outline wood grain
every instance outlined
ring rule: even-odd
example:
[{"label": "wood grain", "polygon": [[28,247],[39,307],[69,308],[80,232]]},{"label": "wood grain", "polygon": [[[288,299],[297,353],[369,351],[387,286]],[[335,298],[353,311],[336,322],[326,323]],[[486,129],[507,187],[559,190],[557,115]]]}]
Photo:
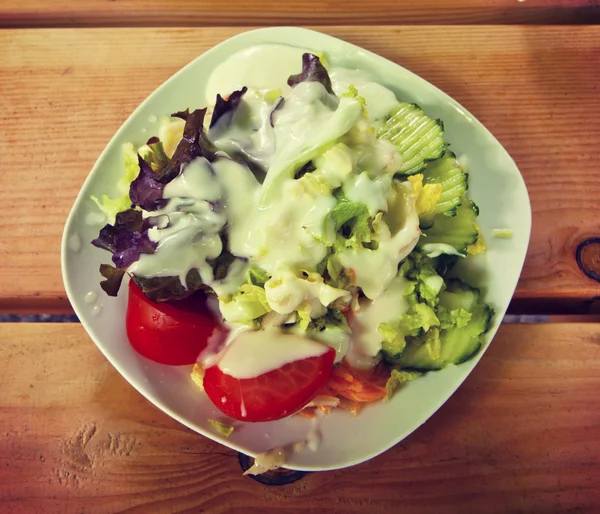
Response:
[{"label": "wood grain", "polygon": [[160,513],[189,512],[326,512],[481,513],[591,513],[600,511],[600,336],[599,324],[505,325],[474,372],[452,398],[424,426],[393,449],[367,463],[346,470],[310,474],[294,484],[277,487],[261,485],[242,475],[235,453],[188,430],[152,406],[119,376],[77,324],[0,324],[0,511],[18,514],[145,512]]},{"label": "wood grain", "polygon": [[[418,73],[461,102],[493,132],[517,162],[527,182],[533,208],[533,231],[529,253],[515,298],[536,306],[539,301],[587,304],[600,294],[600,284],[586,277],[577,267],[574,257],[578,243],[599,233],[597,210],[600,187],[596,152],[600,134],[600,107],[598,85],[600,81],[600,26],[550,27],[463,27],[406,27],[330,27],[323,30],[378,53]],[[63,223],[82,182],[108,140],[133,109],[166,78],[202,52],[240,30],[232,28],[213,29],[120,29],[0,30],[0,184],[4,213],[0,231],[0,256],[4,269],[0,299],[0,310],[68,310],[59,272],[59,246]]]},{"label": "wood grain", "polygon": [[226,2],[218,0],[121,0],[117,2],[113,0],[65,0],[58,2],[47,0],[4,0],[0,5],[0,27],[58,27],[127,26],[182,26],[265,25],[426,24],[509,24],[513,23],[548,24],[597,23],[600,19],[600,10],[596,0],[404,0],[377,0],[373,2],[354,0],[324,2],[319,0],[296,0],[292,2],[248,0],[230,0]]}]

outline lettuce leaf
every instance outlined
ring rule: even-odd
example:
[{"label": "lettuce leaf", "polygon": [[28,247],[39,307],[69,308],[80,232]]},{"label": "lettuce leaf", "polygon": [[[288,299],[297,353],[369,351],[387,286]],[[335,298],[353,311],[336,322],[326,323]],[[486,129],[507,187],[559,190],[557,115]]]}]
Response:
[{"label": "lettuce leaf", "polygon": [[128,210],[132,205],[129,195],[130,184],[135,180],[139,173],[138,157],[132,144],[127,143],[123,145],[124,168],[125,172],[116,185],[120,195],[115,198],[111,198],[107,195],[103,194],[99,199],[92,195],[91,198],[105,216],[108,224],[114,224],[116,216],[119,212]]},{"label": "lettuce leaf", "polygon": [[133,205],[147,211],[152,211],[160,209],[166,205],[166,201],[163,197],[164,188],[166,184],[160,182],[156,179],[156,175],[152,169],[151,165],[143,159],[141,155],[138,155],[138,163],[140,171],[136,179],[131,183],[129,195]]},{"label": "lettuce leaf", "polygon": [[248,323],[258,318],[271,311],[271,309],[266,298],[265,288],[251,284],[244,284],[235,294],[228,298],[220,300],[220,309],[221,313],[226,320],[231,323]]},{"label": "lettuce leaf", "polygon": [[112,252],[112,260],[117,268],[124,269],[131,265],[133,262],[137,261],[142,253],[150,254],[155,251],[157,244],[149,239],[148,232],[151,222],[150,220],[144,220],[141,211],[132,209],[116,214],[114,225],[107,224],[101,229],[98,237],[91,242],[96,247]]},{"label": "lettuce leaf", "polygon": [[99,270],[101,275],[106,279],[100,282],[101,288],[105,291],[107,295],[117,297],[124,275],[127,272],[123,269],[119,269],[107,264],[101,264]]},{"label": "lettuce leaf", "polygon": [[438,295],[445,287],[443,278],[438,273],[434,266],[435,262],[420,252],[412,252],[401,266],[400,271],[407,279],[414,282],[419,299],[427,303],[430,307],[435,308],[439,302]]},{"label": "lettuce leaf", "polygon": [[264,285],[269,278],[269,274],[263,269],[256,266],[250,266],[247,271],[247,279],[248,283],[265,288]]},{"label": "lettuce leaf", "polygon": [[436,309],[436,314],[440,322],[440,329],[446,329],[454,327],[461,328],[467,325],[471,319],[472,314],[463,308],[453,309],[451,310],[440,305]]},{"label": "lettuce leaf", "polygon": [[343,302],[350,301],[351,295],[345,290],[333,287],[325,283],[323,276],[314,272],[303,271],[299,273],[288,270],[281,270],[265,283],[265,288],[267,299],[272,310],[281,314],[290,314],[297,310],[301,304],[308,303],[311,308],[310,314],[316,317],[321,312],[325,312],[325,308],[337,300]]},{"label": "lettuce leaf", "polygon": [[216,101],[210,123],[209,128],[212,128],[219,120],[222,116],[228,113],[232,114],[236,110],[248,89],[245,85],[242,89],[232,92],[226,100],[222,98],[220,94],[217,94]]},{"label": "lettuce leaf", "polygon": [[415,204],[418,216],[422,216],[424,214],[432,213],[435,211],[437,204],[441,197],[442,191],[442,185],[438,183],[423,184],[423,173],[419,174],[408,176],[408,181],[412,184],[413,190],[413,194],[415,197]]},{"label": "lettuce leaf", "polygon": [[287,82],[290,87],[292,87],[302,82],[318,82],[324,86],[328,93],[334,94],[330,78],[327,71],[317,56],[310,53],[305,53],[302,57],[302,70],[300,74],[290,76]]},{"label": "lettuce leaf", "polygon": [[297,324],[301,331],[306,331],[311,323],[311,318],[312,308],[308,302],[302,302],[298,307],[296,311],[297,313],[297,320],[298,318]]},{"label": "lettuce leaf", "polygon": [[117,214],[130,208],[132,204],[130,197],[127,194],[116,198],[111,198],[104,194],[103,193],[99,199],[92,194],[91,198],[105,216],[109,224],[113,224]]},{"label": "lettuce leaf", "polygon": [[366,100],[363,96],[359,95],[358,90],[354,84],[350,84],[347,91],[340,96],[343,98],[352,98],[356,100],[361,104],[364,116],[368,118],[368,113],[366,109]]},{"label": "lettuce leaf", "polygon": [[234,431],[234,426],[224,423],[214,419],[208,419],[209,422],[218,433],[223,436],[227,438],[231,436]]},{"label": "lettuce leaf", "polygon": [[333,225],[334,229],[339,235],[335,244],[337,250],[338,249],[361,246],[365,243],[370,243],[373,238],[373,233],[371,223],[371,219],[368,208],[365,204],[347,200],[339,190],[335,192],[338,197],[338,202],[327,216],[326,223],[328,219]]},{"label": "lettuce leaf", "polygon": [[415,379],[423,375],[423,373],[418,371],[411,371],[392,369],[390,377],[386,383],[386,394],[383,401],[389,401],[397,389],[402,385],[407,382]]},{"label": "lettuce leaf", "polygon": [[415,303],[409,307],[407,314],[401,316],[395,321],[391,323],[382,323],[377,329],[383,337],[382,349],[387,359],[393,361],[399,359],[404,351],[407,343],[406,338],[420,335],[423,331],[428,332],[431,327],[441,325],[433,309],[424,303]]},{"label": "lettuce leaf", "polygon": [[197,109],[190,113],[188,109],[171,115],[185,120],[185,125],[182,139],[179,143],[171,159],[161,172],[156,174],[155,179],[164,184],[169,182],[180,174],[182,165],[186,164],[198,157],[204,157],[211,162],[216,158],[217,148],[208,138],[204,129],[204,121],[207,109]]},{"label": "lettuce leaf", "polygon": [[273,127],[274,129],[275,123],[274,116],[275,112],[283,106],[285,100],[283,96],[280,96],[277,100],[269,116],[269,120],[271,127]]},{"label": "lettuce leaf", "polygon": [[160,173],[168,163],[169,159],[164,150],[162,143],[158,137],[154,136],[147,141],[147,143],[138,150],[138,154],[149,164],[154,173]]},{"label": "lettuce leaf", "polygon": [[142,277],[132,274],[131,278],[147,297],[154,301],[158,302],[182,299],[191,295],[196,291],[207,288],[202,281],[199,271],[194,268],[189,271],[186,276],[186,287],[183,286],[179,277],[172,276],[162,277]]},{"label": "lettuce leaf", "polygon": [[335,253],[333,253],[328,257],[326,266],[328,277],[328,282],[331,286],[342,289],[348,289],[353,283],[352,277],[349,270],[343,267]]}]

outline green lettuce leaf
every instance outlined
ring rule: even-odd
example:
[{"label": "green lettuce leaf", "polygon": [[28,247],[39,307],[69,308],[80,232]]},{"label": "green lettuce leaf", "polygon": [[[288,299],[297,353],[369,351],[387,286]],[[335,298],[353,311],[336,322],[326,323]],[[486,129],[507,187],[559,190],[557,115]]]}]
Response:
[{"label": "green lettuce leaf", "polygon": [[343,348],[347,346],[351,332],[344,314],[337,309],[329,308],[325,316],[311,320],[306,332],[307,336],[315,340],[334,348]]},{"label": "green lettuce leaf", "polygon": [[385,401],[389,401],[397,389],[402,385],[407,382],[415,379],[423,375],[423,373],[418,371],[411,371],[392,369],[390,377],[386,384],[386,394],[383,400]]},{"label": "green lettuce leaf", "polygon": [[436,309],[436,314],[440,322],[440,329],[446,329],[454,327],[461,328],[467,325],[471,319],[472,314],[463,308],[453,309],[451,310],[440,305]]},{"label": "green lettuce leaf", "polygon": [[229,298],[220,299],[220,310],[222,315],[228,322],[235,323],[248,323],[258,318],[271,311],[266,296],[264,288],[253,284],[244,284],[238,291]]},{"label": "green lettuce leaf", "polygon": [[130,208],[132,204],[129,194],[129,189],[131,184],[137,177],[140,170],[136,151],[131,143],[125,143],[122,148],[124,161],[124,172],[117,184],[117,189],[119,194],[116,198],[111,198],[107,195],[101,195],[100,199],[92,195],[91,198],[106,217],[108,224],[114,225],[117,214]]},{"label": "green lettuce leaf", "polygon": [[269,278],[270,278],[267,272],[261,268],[254,266],[250,266],[247,271],[247,280],[250,284],[262,287],[264,288],[264,285]]},{"label": "green lettuce leaf", "polygon": [[434,266],[435,262],[420,252],[412,252],[401,266],[399,272],[403,276],[414,283],[416,291],[420,300],[423,301],[433,308],[437,306],[439,302],[439,293],[445,289],[444,279],[439,275]]},{"label": "green lettuce leaf", "polygon": [[225,423],[219,421],[214,419],[208,419],[209,422],[215,429],[219,434],[227,438],[231,436],[234,431],[234,427]]},{"label": "green lettuce leaf", "polygon": [[415,303],[408,308],[408,313],[401,316],[395,321],[391,323],[382,323],[377,329],[383,337],[382,347],[385,357],[389,360],[394,361],[400,358],[406,347],[407,342],[406,338],[418,336],[423,332],[428,332],[431,327],[438,327],[440,323],[433,309],[425,303]]}]

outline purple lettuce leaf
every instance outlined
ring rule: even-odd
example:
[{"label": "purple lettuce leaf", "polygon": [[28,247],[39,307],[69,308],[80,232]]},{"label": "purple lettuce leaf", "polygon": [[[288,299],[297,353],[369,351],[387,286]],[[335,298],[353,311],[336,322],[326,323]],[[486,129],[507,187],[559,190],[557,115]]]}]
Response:
[{"label": "purple lettuce leaf", "polygon": [[283,106],[284,102],[284,97],[279,97],[274,106],[271,112],[269,118],[270,124],[274,129],[274,114],[277,110]]},{"label": "purple lettuce leaf", "polygon": [[125,272],[126,273],[124,269],[119,269],[107,264],[100,264],[100,273],[106,279],[100,282],[101,288],[105,291],[107,295],[117,297]]},{"label": "purple lettuce leaf", "polygon": [[199,271],[196,268],[189,270],[186,276],[186,287],[183,286],[179,277],[180,276],[153,277],[141,277],[134,274],[130,277],[147,297],[154,301],[160,302],[176,300],[185,298],[200,290],[205,290],[207,293],[213,291],[203,284]]},{"label": "purple lettuce leaf", "polygon": [[309,53],[304,53],[302,59],[302,72],[299,74],[290,76],[287,82],[290,87],[292,87],[302,82],[319,82],[324,86],[328,93],[333,94],[333,91],[331,81],[327,71],[316,55]]},{"label": "purple lettuce leaf", "polygon": [[99,248],[104,249],[112,253],[112,260],[116,267],[120,269],[125,269],[130,266],[133,262],[137,261],[142,253],[149,254],[153,253],[157,247],[157,243],[150,240],[148,236],[149,223],[144,222],[141,211],[131,209],[117,214],[114,225],[107,224],[101,230],[98,237],[92,241],[93,245]]},{"label": "purple lettuce leaf", "polygon": [[211,162],[216,158],[217,148],[208,138],[204,130],[204,120],[206,113],[206,108],[202,109],[197,109],[190,113],[189,109],[172,114],[172,116],[186,120],[183,136],[169,162],[160,173],[155,174],[155,179],[164,184],[168,183],[180,174],[182,165],[187,164],[198,157],[204,157]]},{"label": "purple lettuce leaf", "polygon": [[138,162],[140,171],[136,179],[131,183],[129,195],[133,205],[138,206],[147,211],[152,211],[160,209],[167,203],[163,198],[163,191],[166,184],[160,182],[155,178],[156,174],[152,169],[151,165],[138,154]]},{"label": "purple lettuce leaf", "polygon": [[209,127],[211,129],[224,114],[235,111],[240,103],[244,95],[247,91],[247,87],[244,86],[241,90],[232,92],[226,100],[222,98],[220,94],[217,94],[216,101]]},{"label": "purple lettuce leaf", "polygon": [[154,173],[159,173],[169,164],[169,159],[165,153],[162,142],[155,135],[148,140],[146,144],[150,151],[144,153],[143,158],[150,166]]}]

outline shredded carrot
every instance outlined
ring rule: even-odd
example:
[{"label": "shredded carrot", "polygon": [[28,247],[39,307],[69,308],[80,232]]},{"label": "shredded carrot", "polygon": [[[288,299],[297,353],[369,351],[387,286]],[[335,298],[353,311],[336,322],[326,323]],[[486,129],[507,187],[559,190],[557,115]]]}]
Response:
[{"label": "shredded carrot", "polygon": [[365,403],[361,403],[351,400],[342,397],[340,400],[339,408],[349,411],[353,416],[357,416]]},{"label": "shredded carrot", "polygon": [[[340,402],[338,407],[348,411],[355,416],[359,413],[365,403],[375,402],[385,397],[387,391],[386,385],[391,373],[382,362],[370,371],[357,370],[349,366],[346,361],[342,361],[339,365],[335,367],[327,384],[319,391],[317,396],[326,396],[338,398]],[[297,413],[301,416],[310,419],[315,418],[317,408],[325,414],[329,414],[332,407],[328,405],[320,405],[316,407],[307,407]]]},{"label": "shredded carrot", "polygon": [[342,363],[333,369],[332,375],[326,387],[335,396],[357,402],[366,403],[373,402],[382,399],[386,393],[386,384],[390,374],[389,370],[381,363],[372,370],[368,371],[357,370],[352,368],[343,360]]},{"label": "shredded carrot", "polygon": [[297,414],[303,417],[308,419],[312,419],[316,417],[316,410],[313,406],[309,408],[305,408],[297,412]]},{"label": "shredded carrot", "polygon": [[328,415],[329,414],[331,410],[331,406],[323,405],[319,406],[318,405],[318,409],[326,415]]}]

